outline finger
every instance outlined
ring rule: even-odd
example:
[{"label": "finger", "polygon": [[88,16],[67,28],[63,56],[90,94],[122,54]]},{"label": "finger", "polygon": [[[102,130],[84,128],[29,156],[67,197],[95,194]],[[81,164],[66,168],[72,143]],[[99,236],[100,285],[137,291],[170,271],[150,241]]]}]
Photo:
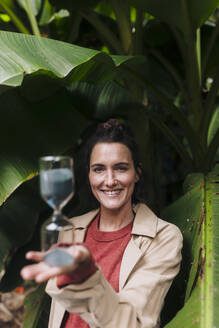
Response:
[{"label": "finger", "polygon": [[42,282],[61,274],[74,270],[74,266],[66,267],[59,267],[53,266],[55,267],[50,266],[43,262],[26,266],[22,269],[20,273],[23,279],[25,280],[29,280],[33,279],[37,282]]},{"label": "finger", "polygon": [[36,276],[41,272],[48,270],[49,267],[44,263],[41,262],[36,264],[26,266],[22,269],[20,273],[23,279],[26,280],[35,279]]},{"label": "finger", "polygon": [[42,261],[44,257],[45,253],[45,252],[29,251],[26,255],[26,259],[31,260],[38,261]]},{"label": "finger", "polygon": [[64,271],[62,268],[58,267],[50,267],[50,270],[42,272],[39,273],[35,278],[36,282],[41,283],[49,280],[50,279],[55,277],[65,272]]}]

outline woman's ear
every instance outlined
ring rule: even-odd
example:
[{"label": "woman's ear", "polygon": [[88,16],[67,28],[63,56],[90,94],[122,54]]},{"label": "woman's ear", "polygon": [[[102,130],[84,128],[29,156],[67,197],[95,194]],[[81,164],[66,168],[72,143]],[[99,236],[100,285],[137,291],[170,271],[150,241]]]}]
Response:
[{"label": "woman's ear", "polygon": [[138,182],[142,173],[142,171],[140,167],[138,167],[136,173],[135,178],[135,182]]},{"label": "woman's ear", "polygon": [[139,177],[137,173],[135,176],[135,182],[136,184],[139,180]]}]

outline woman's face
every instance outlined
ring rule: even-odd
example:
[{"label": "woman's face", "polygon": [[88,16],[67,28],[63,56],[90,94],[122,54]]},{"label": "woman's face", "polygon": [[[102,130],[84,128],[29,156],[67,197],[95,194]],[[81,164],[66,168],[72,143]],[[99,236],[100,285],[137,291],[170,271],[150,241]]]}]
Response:
[{"label": "woman's face", "polygon": [[100,203],[102,209],[104,208],[110,210],[118,210],[126,206],[130,206],[135,184],[139,179],[139,178],[135,170],[130,150],[123,144],[119,143],[106,143],[97,143],[94,147],[91,153],[90,161],[89,180],[93,194]]}]

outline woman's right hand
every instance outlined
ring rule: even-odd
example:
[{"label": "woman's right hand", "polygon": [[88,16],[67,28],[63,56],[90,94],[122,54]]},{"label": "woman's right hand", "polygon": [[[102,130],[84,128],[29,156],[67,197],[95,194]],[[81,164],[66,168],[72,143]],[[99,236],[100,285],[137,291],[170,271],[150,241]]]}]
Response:
[{"label": "woman's right hand", "polygon": [[26,254],[26,259],[38,262],[39,263],[29,265],[24,267],[21,271],[21,275],[24,280],[30,280],[32,279],[39,283],[44,282],[59,275],[71,273],[75,270],[80,267],[81,264],[86,262],[90,260],[91,256],[90,252],[89,252],[88,248],[82,245],[72,245],[68,247],[60,247],[65,251],[69,253],[74,259],[74,263],[72,265],[64,267],[50,266],[43,261],[46,252],[41,252],[31,251]]}]

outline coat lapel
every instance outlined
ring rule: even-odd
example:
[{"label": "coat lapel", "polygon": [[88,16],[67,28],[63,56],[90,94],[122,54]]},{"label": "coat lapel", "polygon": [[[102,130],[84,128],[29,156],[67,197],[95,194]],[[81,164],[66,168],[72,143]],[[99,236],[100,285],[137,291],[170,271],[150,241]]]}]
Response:
[{"label": "coat lapel", "polygon": [[65,313],[65,309],[58,303],[54,301],[52,301],[51,309],[50,314],[50,318],[48,328],[60,328],[62,323],[63,318]]},{"label": "coat lapel", "polygon": [[89,212],[81,216],[71,219],[71,221],[74,227],[74,235],[73,240],[74,243],[83,242],[84,240],[86,231],[88,226],[93,219],[97,214],[99,211],[99,209],[97,209]]},{"label": "coat lapel", "polygon": [[[120,291],[126,282],[131,272],[134,268],[137,263],[144,254],[151,243],[153,239],[157,233],[157,227],[158,219],[154,213],[144,204],[138,204],[134,209],[136,214],[133,226],[131,239],[127,246],[123,256],[120,270],[119,287]],[[142,239],[144,241],[142,244]]]},{"label": "coat lapel", "polygon": [[134,242],[133,238],[132,238],[129,243],[123,255],[123,257],[120,270],[119,289],[120,290],[122,289],[129,275],[133,268],[140,258],[142,254],[141,250],[140,250]]}]

